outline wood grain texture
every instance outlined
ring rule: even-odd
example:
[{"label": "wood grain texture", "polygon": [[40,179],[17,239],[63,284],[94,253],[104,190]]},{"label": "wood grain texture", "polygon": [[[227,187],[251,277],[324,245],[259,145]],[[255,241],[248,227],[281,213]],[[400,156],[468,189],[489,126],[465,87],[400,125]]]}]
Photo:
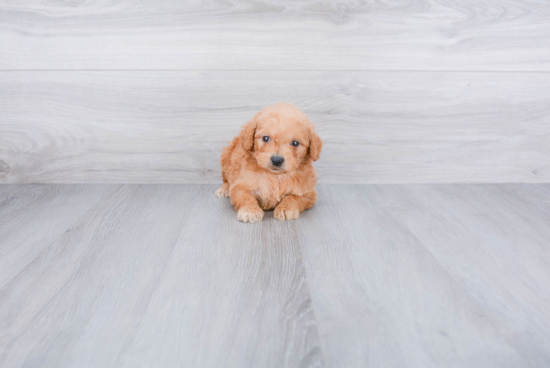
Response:
[{"label": "wood grain texture", "polygon": [[249,367],[544,367],[550,365],[550,225],[550,185],[318,185],[319,201],[296,222],[279,222],[268,212],[262,224],[239,224],[228,200],[214,198],[215,185],[0,185],[0,367],[148,367],[152,366]]},{"label": "wood grain texture", "polygon": [[550,233],[550,186],[528,185],[347,185],[343,186],[322,186],[318,189],[320,201],[297,224],[312,301],[327,367],[541,367],[550,365],[550,249],[547,244]]},{"label": "wood grain texture", "polygon": [[[254,228],[238,223],[228,202],[214,198],[214,186],[137,186],[80,186],[62,186],[0,186],[0,217],[9,217],[13,224],[0,230],[1,262],[7,263],[6,254],[11,262],[19,266],[18,272],[0,271],[0,366],[5,367],[33,366],[48,367],[191,367],[313,367],[322,365],[316,328],[298,245],[292,241],[294,234],[293,227],[272,219]],[[76,204],[72,211],[62,205],[68,198],[90,204],[85,212]],[[34,228],[47,208],[52,218],[49,224]],[[34,248],[34,253],[17,250],[24,237],[26,246]],[[17,228],[17,234],[12,236],[9,228]],[[71,221],[66,221],[67,214],[73,214]]]},{"label": "wood grain texture", "polygon": [[338,72],[217,71],[77,72],[0,72],[0,183],[218,183],[220,179],[219,156],[222,148],[256,112],[266,105],[285,100],[295,103],[311,117],[325,143],[321,158],[316,164],[321,183],[470,182],[549,182],[550,173],[550,73]]},{"label": "wood grain texture", "polygon": [[346,0],[337,2],[320,0],[296,1],[122,1],[5,1],[0,1],[0,69],[18,70],[25,69],[199,69],[336,70],[426,70],[550,71],[550,6],[546,1],[528,0],[509,1],[487,0],[450,1],[436,0],[396,1],[366,1]]}]

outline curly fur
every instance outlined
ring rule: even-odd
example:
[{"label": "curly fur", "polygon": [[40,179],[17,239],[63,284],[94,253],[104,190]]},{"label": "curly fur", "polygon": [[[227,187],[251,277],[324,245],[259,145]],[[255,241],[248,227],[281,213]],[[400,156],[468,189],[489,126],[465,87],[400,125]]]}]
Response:
[{"label": "curly fur", "polygon": [[[290,103],[280,103],[261,110],[253,119],[243,126],[240,134],[221,152],[221,163],[223,184],[216,192],[217,197],[230,197],[240,221],[252,223],[262,221],[265,210],[274,210],[274,218],[281,220],[293,220],[299,218],[299,213],[312,207],[317,197],[315,189],[316,175],[312,162],[319,159],[322,147],[322,141],[315,131],[314,126],[303,112]],[[284,158],[284,163],[280,168],[272,164],[271,158],[276,155]],[[299,142],[297,147],[292,145],[293,140]],[[269,141],[265,142],[263,137],[269,137]]]}]

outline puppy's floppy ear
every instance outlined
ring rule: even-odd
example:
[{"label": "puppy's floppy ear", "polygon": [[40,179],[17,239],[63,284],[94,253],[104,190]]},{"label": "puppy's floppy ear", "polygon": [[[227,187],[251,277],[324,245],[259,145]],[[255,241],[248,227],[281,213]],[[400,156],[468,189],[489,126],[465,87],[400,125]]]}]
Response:
[{"label": "puppy's floppy ear", "polygon": [[254,145],[254,139],[257,126],[256,120],[253,119],[244,125],[239,136],[241,147],[246,151],[253,151]]},{"label": "puppy's floppy ear", "polygon": [[315,131],[311,130],[310,133],[310,144],[308,149],[310,157],[311,157],[313,161],[317,161],[319,159],[323,144],[321,138],[317,135]]}]

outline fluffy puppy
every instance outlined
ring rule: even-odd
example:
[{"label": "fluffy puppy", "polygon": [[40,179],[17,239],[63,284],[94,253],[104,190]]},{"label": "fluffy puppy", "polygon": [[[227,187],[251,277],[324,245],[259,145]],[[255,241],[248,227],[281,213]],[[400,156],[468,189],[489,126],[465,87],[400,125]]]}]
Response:
[{"label": "fluffy puppy", "polygon": [[280,103],[261,110],[253,119],[243,126],[241,133],[221,152],[221,163],[223,184],[216,192],[216,197],[230,197],[239,221],[252,223],[262,221],[265,210],[274,210],[274,217],[279,220],[291,220],[298,219],[301,212],[312,207],[317,197],[315,189],[316,175],[312,162],[319,158],[322,147],[322,141],[315,131],[314,126],[303,112],[290,103]]}]

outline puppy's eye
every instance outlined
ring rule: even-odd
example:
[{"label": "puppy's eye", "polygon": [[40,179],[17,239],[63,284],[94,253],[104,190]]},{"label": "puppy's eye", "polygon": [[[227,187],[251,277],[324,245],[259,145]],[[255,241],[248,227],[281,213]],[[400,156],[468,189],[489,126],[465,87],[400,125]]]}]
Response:
[{"label": "puppy's eye", "polygon": [[270,138],[269,136],[264,136],[263,139],[264,142],[269,142]]},{"label": "puppy's eye", "polygon": [[298,147],[299,146],[299,142],[297,141],[292,141],[291,145],[295,147]]}]

